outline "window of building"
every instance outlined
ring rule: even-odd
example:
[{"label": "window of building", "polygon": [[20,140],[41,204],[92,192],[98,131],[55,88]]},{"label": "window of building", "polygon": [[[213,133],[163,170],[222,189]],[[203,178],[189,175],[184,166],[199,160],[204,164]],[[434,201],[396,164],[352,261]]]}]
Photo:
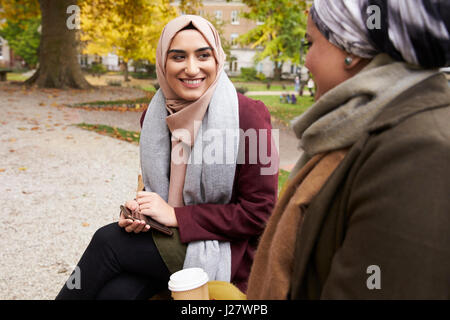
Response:
[{"label": "window of building", "polygon": [[256,23],[256,25],[263,25],[264,23],[265,22],[258,19]]},{"label": "window of building", "polygon": [[239,25],[239,11],[237,10],[233,10],[231,13],[231,24],[235,25]]},{"label": "window of building", "polygon": [[229,70],[232,72],[236,72],[238,71],[238,67],[237,58],[233,56],[230,59],[229,66]]},{"label": "window of building", "polygon": [[232,33],[234,34],[231,34],[231,46],[234,47],[238,46],[237,39],[240,36],[236,33]]},{"label": "window of building", "polygon": [[259,73],[263,73],[263,65],[260,61],[257,65],[257,72]]},{"label": "window of building", "polygon": [[220,10],[216,10],[215,12],[214,10],[214,15],[217,21],[218,22],[222,22],[222,11]]}]

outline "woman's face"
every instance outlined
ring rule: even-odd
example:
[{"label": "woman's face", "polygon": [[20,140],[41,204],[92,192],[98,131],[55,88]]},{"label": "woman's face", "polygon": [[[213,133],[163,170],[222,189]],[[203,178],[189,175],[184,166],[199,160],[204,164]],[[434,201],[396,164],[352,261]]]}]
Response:
[{"label": "woman's face", "polygon": [[194,101],[201,97],[214,81],[217,73],[217,65],[213,54],[213,50],[199,31],[192,29],[187,29],[179,32],[173,39],[168,52],[165,69],[167,81],[174,93],[181,99],[189,101]]},{"label": "woman's face", "polygon": [[308,17],[307,30],[306,38],[310,46],[309,50],[306,56],[305,65],[313,76],[317,87],[315,98],[317,100],[328,91],[349,78],[354,74],[345,67],[345,59],[348,55],[347,53],[329,42],[321,33],[315,25],[310,16]]}]

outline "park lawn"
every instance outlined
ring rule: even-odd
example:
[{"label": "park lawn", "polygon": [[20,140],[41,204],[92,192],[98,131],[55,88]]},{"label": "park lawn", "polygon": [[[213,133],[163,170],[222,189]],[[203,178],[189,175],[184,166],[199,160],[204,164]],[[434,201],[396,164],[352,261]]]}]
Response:
[{"label": "park lawn", "polygon": [[132,99],[116,100],[112,100],[84,102],[71,105],[69,105],[73,107],[80,106],[91,106],[112,105],[120,105],[133,104],[144,103],[148,104],[150,102],[151,98],[152,97],[141,97],[143,98]]},{"label": "park lawn", "polygon": [[283,188],[285,184],[288,179],[290,172],[282,169],[279,170],[278,181],[278,193],[280,193]]},{"label": "park lawn", "polygon": [[285,88],[283,90],[282,84],[276,83],[278,84],[272,84],[269,89],[267,89],[267,85],[263,83],[253,82],[236,82],[232,83],[234,84],[236,88],[243,87],[247,88],[249,92],[250,91],[294,91],[294,85],[290,84],[285,84]]},{"label": "park lawn", "polygon": [[10,72],[6,74],[7,78],[7,81],[24,81],[28,79],[29,77],[23,75],[19,73]]},{"label": "park lawn", "polygon": [[129,142],[135,144],[139,144],[140,134],[139,132],[129,131],[115,127],[107,126],[108,125],[92,124],[81,123],[76,125],[77,126],[83,129],[96,132],[102,135],[110,136],[111,137]]},{"label": "park lawn", "polygon": [[308,96],[304,97],[297,97],[297,102],[294,106],[293,104],[281,103],[279,96],[274,95],[272,96],[253,95],[248,97],[253,99],[262,101],[267,107],[271,115],[287,126],[290,126],[290,121],[300,115],[308,109],[314,102],[313,98]]}]

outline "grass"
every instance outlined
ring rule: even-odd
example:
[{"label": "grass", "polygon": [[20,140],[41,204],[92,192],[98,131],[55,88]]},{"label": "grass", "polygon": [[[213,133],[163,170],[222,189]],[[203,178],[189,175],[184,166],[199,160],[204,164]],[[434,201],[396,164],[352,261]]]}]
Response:
[{"label": "grass", "polygon": [[142,98],[133,99],[117,100],[96,101],[79,103],[71,105],[72,106],[83,106],[102,105],[125,105],[130,104],[145,103],[149,103],[151,99],[151,97],[144,97]]},{"label": "grass", "polygon": [[266,85],[267,84],[255,82],[234,82],[235,87],[245,87],[250,91],[294,91],[294,85],[289,84],[285,83],[285,87],[283,90],[282,84],[272,84],[269,90]]},{"label": "grass", "polygon": [[139,132],[129,131],[122,129],[105,125],[80,123],[80,124],[75,125],[83,129],[96,132],[100,134],[108,136],[135,144],[139,144],[140,134]]},{"label": "grass", "polygon": [[279,170],[278,183],[278,193],[280,193],[283,188],[285,184],[288,179],[290,172],[282,169]]},{"label": "grass", "polygon": [[279,96],[272,96],[252,95],[251,98],[253,99],[262,101],[267,107],[271,115],[276,118],[284,124],[288,126],[290,125],[290,121],[304,112],[314,103],[314,99],[308,96],[304,97],[297,97],[297,104],[293,105],[294,104],[281,103],[279,100]]},{"label": "grass", "polygon": [[24,81],[28,79],[29,77],[21,75],[23,74],[11,72],[6,74],[7,78],[7,81]]}]

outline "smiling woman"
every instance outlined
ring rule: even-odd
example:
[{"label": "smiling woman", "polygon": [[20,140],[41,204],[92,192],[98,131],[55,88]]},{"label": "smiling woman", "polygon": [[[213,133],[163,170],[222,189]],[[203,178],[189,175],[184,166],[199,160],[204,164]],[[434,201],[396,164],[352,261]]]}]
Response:
[{"label": "smiling woman", "polygon": [[[141,119],[140,154],[144,191],[138,192],[136,199],[127,201],[125,205],[134,215],[134,221],[121,216],[117,222],[98,229],[77,266],[81,269],[81,290],[71,290],[65,285],[57,299],[146,299],[162,290],[166,290],[170,274],[185,268],[198,267],[203,268],[211,280],[232,282],[245,293],[256,245],[276,201],[278,176],[278,156],[271,135],[270,113],[262,102],[253,100],[238,93],[224,71],[225,56],[218,33],[209,21],[197,16],[183,15],[168,23],[161,34],[156,53],[156,70],[160,87]],[[261,137],[255,134],[255,139],[246,139],[244,134],[236,139],[226,140],[222,161],[212,162],[206,160],[213,143],[209,135],[213,130],[225,138],[228,131],[265,132]],[[145,215],[173,229],[173,237],[157,232],[145,224]],[[256,160],[250,156],[250,150],[256,150]],[[190,139],[179,134],[188,131]],[[192,152],[195,162],[188,161]],[[258,150],[268,150],[261,154]],[[242,149],[244,154],[237,155]],[[197,163],[197,154],[201,159]]]},{"label": "smiling woman", "polygon": [[181,98],[188,101],[194,101],[201,97],[204,92],[209,88],[216,78],[217,72],[217,64],[213,54],[213,50],[208,44],[206,40],[199,32],[194,29],[187,29],[178,33],[174,38],[168,52],[168,58],[166,64],[166,75],[168,84],[177,95]]}]

